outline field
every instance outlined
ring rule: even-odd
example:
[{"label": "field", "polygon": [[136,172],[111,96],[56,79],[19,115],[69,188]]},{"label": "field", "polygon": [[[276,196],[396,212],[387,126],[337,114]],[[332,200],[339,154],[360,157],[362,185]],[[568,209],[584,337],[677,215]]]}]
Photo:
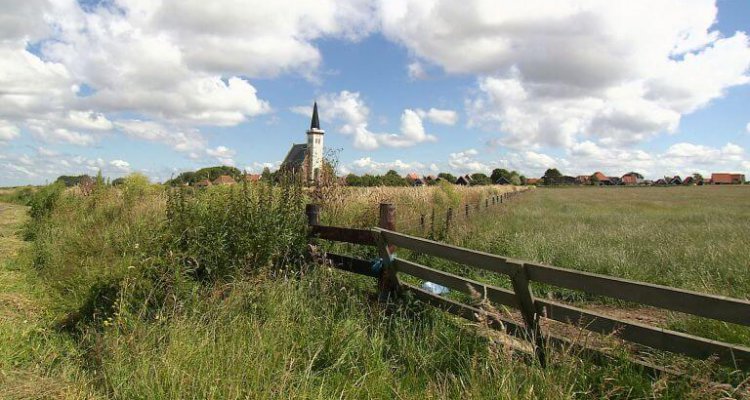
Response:
[{"label": "field", "polygon": [[[306,244],[303,209],[309,195],[292,188],[217,188],[196,194],[165,191],[134,177],[119,189],[102,187],[86,198],[46,187],[35,193],[29,220],[23,207],[0,204],[0,289],[0,342],[14,344],[0,348],[0,398],[396,398],[708,398],[741,396],[742,390],[666,376],[652,378],[623,359],[599,366],[570,351],[556,351],[545,370],[491,339],[483,327],[462,322],[416,302],[403,301],[386,307],[373,299],[372,281],[326,268],[315,268],[305,260]],[[448,242],[505,255],[618,276],[744,298],[750,290],[750,187],[682,187],[678,188],[590,188],[534,190],[501,207],[492,208],[457,224],[444,238]],[[323,194],[326,223],[364,226],[375,220],[377,201],[395,202],[404,221],[432,209],[481,200],[491,189],[430,188],[368,193],[339,188]],[[687,331],[706,330],[708,335],[750,345],[748,332],[736,327],[710,325],[675,315],[656,315],[662,324]],[[611,306],[606,302],[538,288],[539,292],[598,307]]]}]

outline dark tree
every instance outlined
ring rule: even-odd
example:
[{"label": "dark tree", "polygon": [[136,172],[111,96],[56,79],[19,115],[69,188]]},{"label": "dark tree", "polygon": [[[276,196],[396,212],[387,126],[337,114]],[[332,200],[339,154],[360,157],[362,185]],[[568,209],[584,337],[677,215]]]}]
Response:
[{"label": "dark tree", "polygon": [[475,173],[471,175],[471,185],[487,185],[492,183],[490,179],[486,174],[482,173]]},{"label": "dark tree", "polygon": [[442,172],[438,174],[438,177],[450,183],[455,183],[455,182],[457,178],[453,175],[449,173]]},{"label": "dark tree", "polygon": [[561,182],[562,178],[562,174],[555,168],[551,168],[546,170],[544,175],[543,178],[545,185],[553,185],[558,184]]}]

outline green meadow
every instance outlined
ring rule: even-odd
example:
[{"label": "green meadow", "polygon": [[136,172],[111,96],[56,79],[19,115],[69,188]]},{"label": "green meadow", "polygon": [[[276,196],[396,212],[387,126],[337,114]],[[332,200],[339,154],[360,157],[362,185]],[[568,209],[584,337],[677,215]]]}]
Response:
[{"label": "green meadow", "polygon": [[[502,344],[482,325],[459,320],[407,297],[388,305],[376,301],[374,281],[309,263],[304,211],[309,195],[299,188],[258,185],[210,188],[203,191],[169,191],[134,174],[119,188],[100,185],[87,197],[54,185],[23,195],[3,194],[29,206],[0,203],[0,399],[95,399],[438,398],[516,399],[641,398],[710,398],[742,396],[741,377],[731,375],[727,386],[668,376],[651,376],[625,360],[622,348],[609,363],[596,363],[567,348],[555,351],[546,370]],[[537,189],[457,225],[444,239],[449,242],[512,257],[617,276],[743,298],[750,292],[750,187],[613,188]],[[737,327],[715,326],[680,316],[665,315],[663,324],[749,345],[747,332]],[[605,302],[538,287],[539,294],[564,297],[575,302],[600,306]],[[438,268],[458,268],[428,259]]]}]

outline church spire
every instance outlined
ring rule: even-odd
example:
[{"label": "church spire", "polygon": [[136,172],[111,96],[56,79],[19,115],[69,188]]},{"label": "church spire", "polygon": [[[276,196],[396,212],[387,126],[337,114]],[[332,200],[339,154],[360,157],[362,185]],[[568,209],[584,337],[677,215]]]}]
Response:
[{"label": "church spire", "polygon": [[310,130],[320,130],[320,126],[319,119],[318,115],[317,102],[315,102],[314,105],[311,123]]}]

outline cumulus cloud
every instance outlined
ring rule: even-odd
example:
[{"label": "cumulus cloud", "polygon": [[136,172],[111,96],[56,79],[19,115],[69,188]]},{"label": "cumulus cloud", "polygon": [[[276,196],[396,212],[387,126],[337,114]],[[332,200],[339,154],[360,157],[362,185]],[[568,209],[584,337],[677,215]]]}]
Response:
[{"label": "cumulus cloud", "polygon": [[[319,111],[324,122],[329,121],[339,124],[337,131],[353,138],[353,147],[362,150],[372,150],[382,147],[402,148],[409,147],[425,142],[433,142],[438,139],[433,135],[426,133],[420,112],[427,116],[427,112],[421,110],[403,109],[399,133],[379,133],[371,131],[369,127],[369,120],[370,111],[359,92],[352,92],[345,90],[338,93],[328,93],[321,96],[318,101]],[[291,107],[291,111],[304,115],[310,115],[311,109],[307,106]],[[445,118],[445,110],[434,110],[433,118]]]},{"label": "cumulus cloud", "polygon": [[423,64],[417,61],[407,64],[407,72],[410,79],[415,80],[420,80],[425,79],[428,77],[427,73]]},{"label": "cumulus cloud", "polygon": [[409,2],[383,2],[380,9],[384,35],[401,43],[418,57],[440,66],[448,73],[478,74],[477,94],[466,101],[470,124],[504,132],[502,143],[516,148],[545,146],[568,147],[579,141],[591,139],[607,144],[635,144],[663,132],[675,132],[682,116],[704,106],[724,94],[728,87],[749,83],[750,45],[747,35],[741,31],[724,38],[713,27],[717,12],[715,1],[641,0],[618,3],[575,0],[548,2],[541,0],[520,3],[508,0],[478,0],[468,4],[441,0],[416,0]]},{"label": "cumulus cloud", "polygon": [[197,129],[181,129],[177,127],[168,127],[154,121],[134,120],[120,120],[114,124],[116,128],[127,136],[143,140],[153,141],[163,143],[180,152],[194,152],[202,149],[206,146],[206,141]]},{"label": "cumulus cloud", "polygon": [[9,123],[8,121],[0,120],[0,143],[9,141],[14,139],[20,136],[20,131],[18,127],[14,125]]},{"label": "cumulus cloud", "polygon": [[62,175],[76,175],[85,174],[94,175],[100,171],[107,177],[118,177],[130,173],[133,169],[128,161],[121,159],[106,160],[99,157],[91,158],[80,155],[72,155],[54,151],[39,146],[35,152],[26,154],[11,154],[0,157],[0,167],[4,172],[3,176],[4,184],[16,185],[27,184],[31,182],[40,183],[50,182]]},{"label": "cumulus cloud", "polygon": [[363,157],[352,162],[344,166],[347,173],[350,172],[361,174],[367,173],[372,174],[381,174],[386,172],[389,170],[394,170],[403,175],[411,172],[422,171],[426,169],[425,165],[419,162],[405,162],[400,160],[381,162],[373,160],[371,157]]},{"label": "cumulus cloud", "polygon": [[216,148],[210,149],[212,148],[206,149],[206,154],[214,158],[223,165],[233,166],[236,162],[232,159],[237,152],[225,146],[217,146]]},{"label": "cumulus cloud", "polygon": [[130,170],[130,165],[131,164],[126,161],[122,160],[117,159],[119,160],[113,160],[109,162],[110,167],[111,166],[120,172],[125,173],[129,172]]},{"label": "cumulus cloud", "polygon": [[[331,0],[263,2],[226,1],[219,7],[210,2],[169,0],[157,2],[118,0],[87,4],[71,1],[51,2],[40,0],[30,0],[17,4],[0,6],[0,118],[21,129],[28,128],[36,138],[46,141],[90,145],[98,139],[92,132],[109,131],[119,125],[121,132],[166,143],[178,148],[189,148],[197,135],[193,133],[199,126],[233,126],[271,111],[270,103],[260,98],[248,78],[276,76],[283,73],[295,73],[314,79],[322,59],[314,41],[322,38],[359,39],[371,32],[377,24],[369,0],[342,3]],[[111,116],[123,114],[170,127],[157,134],[144,133],[129,120],[115,121]],[[10,136],[10,128],[3,128],[3,140]]]},{"label": "cumulus cloud", "polygon": [[447,125],[455,125],[458,119],[458,115],[455,111],[451,110],[447,110],[432,108],[426,111],[421,109],[415,110],[418,115],[422,118],[427,120],[433,123]]}]

